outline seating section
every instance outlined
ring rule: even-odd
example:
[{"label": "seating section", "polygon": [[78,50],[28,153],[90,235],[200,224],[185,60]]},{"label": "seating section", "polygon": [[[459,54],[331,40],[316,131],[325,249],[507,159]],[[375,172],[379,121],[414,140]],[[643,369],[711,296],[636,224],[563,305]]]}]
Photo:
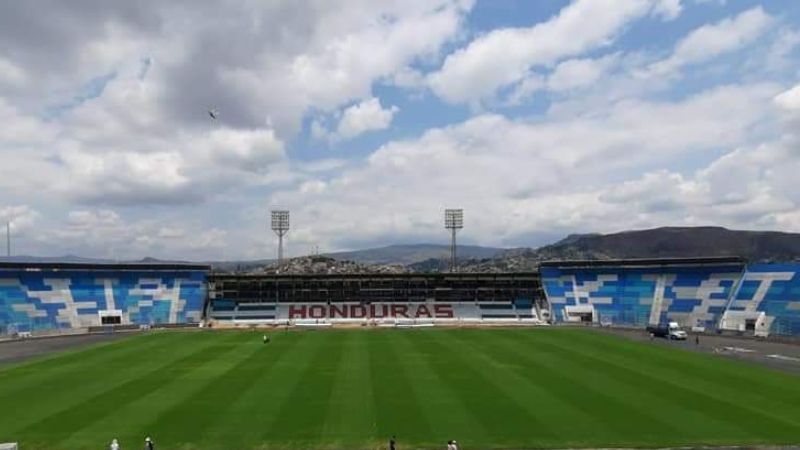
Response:
[{"label": "seating section", "polygon": [[676,321],[684,326],[714,328],[724,312],[737,281],[741,278],[742,267],[734,265],[718,266],[672,267],[667,266],[645,267],[542,267],[543,286],[556,321],[570,321],[589,320],[594,322],[621,325],[645,326],[649,323]]},{"label": "seating section", "polygon": [[101,316],[116,316],[122,324],[139,324],[143,325],[192,323],[200,321],[206,295],[206,272],[199,270],[103,270],[47,269],[32,271],[16,269],[0,269],[0,333],[18,331],[34,331],[95,326],[102,324]]},{"label": "seating section", "polygon": [[730,311],[740,311],[750,313],[765,312],[766,327],[770,334],[793,335],[800,335],[800,263],[792,264],[762,264],[749,266],[734,296],[729,308]]},{"label": "seating section", "polygon": [[218,299],[211,303],[210,317],[217,320],[254,320],[259,321],[276,319],[276,305],[263,303],[245,303],[237,304],[234,300]]},{"label": "seating section", "polygon": [[478,304],[478,309],[481,320],[508,320],[531,319],[538,319],[538,314],[534,307],[532,299],[517,299],[511,303],[505,302],[486,302]]}]

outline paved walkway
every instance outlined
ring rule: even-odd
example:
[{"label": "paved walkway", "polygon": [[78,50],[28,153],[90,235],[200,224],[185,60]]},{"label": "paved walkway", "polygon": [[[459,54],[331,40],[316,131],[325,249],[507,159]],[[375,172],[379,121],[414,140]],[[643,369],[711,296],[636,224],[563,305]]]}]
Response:
[{"label": "paved walkway", "polygon": [[596,331],[619,335],[635,340],[651,342],[655,345],[676,347],[699,352],[711,353],[725,357],[748,361],[800,375],[800,342],[776,342],[762,339],[710,334],[699,334],[699,344],[695,344],[695,337],[691,332],[687,341],[672,341],[661,338],[651,339],[648,333],[643,330],[633,329],[591,328]]},{"label": "paved walkway", "polygon": [[131,335],[131,333],[115,333],[111,334],[89,334],[40,337],[35,338],[0,341],[0,367],[2,367],[36,357],[64,350],[89,346],[95,344],[119,339]]}]

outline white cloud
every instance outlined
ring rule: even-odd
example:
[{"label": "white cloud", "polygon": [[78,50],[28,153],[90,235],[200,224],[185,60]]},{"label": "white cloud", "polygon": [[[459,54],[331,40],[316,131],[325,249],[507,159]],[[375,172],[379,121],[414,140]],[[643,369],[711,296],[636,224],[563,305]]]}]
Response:
[{"label": "white cloud", "polygon": [[120,217],[116,212],[109,210],[76,210],[68,212],[68,223],[75,227],[88,229],[100,225],[118,225],[120,222]]},{"label": "white cloud", "polygon": [[278,130],[295,129],[304,113],[310,108],[331,112],[354,99],[367,97],[375,80],[392,77],[397,72],[404,73],[411,62],[438,53],[444,44],[455,38],[460,30],[465,12],[471,7],[471,2],[441,0],[436,2],[417,0],[410,2],[364,2],[344,9],[332,4],[324,19],[331,22],[320,25],[320,34],[314,36],[304,52],[296,52],[283,58],[271,51],[257,57],[255,66],[247,68],[236,66],[219,69],[219,77],[234,92],[260,111],[269,105]]},{"label": "white cloud", "polygon": [[390,126],[395,114],[399,111],[399,107],[393,106],[383,108],[379,99],[375,97],[372,97],[346,108],[342,114],[335,132],[331,137],[334,139],[339,139],[348,140],[367,132],[386,129]]},{"label": "white cloud", "polygon": [[26,75],[24,69],[20,67],[7,58],[0,57],[0,84],[3,84],[17,87],[25,83],[26,79]]},{"label": "white cloud", "polygon": [[544,89],[547,85],[545,77],[537,73],[533,72],[525,76],[517,85],[508,97],[507,102],[510,105],[518,105],[529,98],[538,91]]},{"label": "white cloud", "polygon": [[49,248],[48,255],[76,254],[115,259],[138,259],[146,256],[150,256],[166,259],[175,259],[177,254],[182,254],[181,258],[203,259],[212,256],[222,259],[228,235],[226,231],[211,227],[206,227],[191,220],[180,220],[180,226],[163,222],[154,218],[136,219],[124,216],[114,210],[106,209],[83,209],[68,211],[65,219],[37,224],[35,230],[29,229],[18,237],[18,255],[34,245]]},{"label": "white cloud", "polygon": [[[80,151],[67,151],[60,155],[70,177],[62,179],[63,184],[58,188],[79,202],[135,204],[146,202],[151,204],[166,203],[177,203],[193,200],[193,193],[189,190],[190,181],[182,171],[183,159],[178,153],[166,152],[139,154],[131,152],[119,152],[111,154],[97,154]],[[81,183],[72,183],[72,179],[78,179]]]},{"label": "white cloud", "polygon": [[163,238],[172,239],[182,238],[186,236],[186,232],[181,228],[165,227],[160,227],[157,234],[159,238]]},{"label": "white cloud", "polygon": [[608,75],[619,60],[619,54],[612,54],[596,58],[570,59],[559,63],[549,75],[545,76],[535,72],[531,72],[516,85],[506,101],[507,105],[518,105],[539,91],[546,91],[558,93],[564,93],[594,86],[599,81]]},{"label": "white cloud", "polygon": [[[244,171],[263,171],[271,164],[281,161],[284,156],[284,143],[277,138],[274,131],[270,129],[262,129],[242,130],[226,128],[220,128],[210,132],[207,137],[208,145],[207,149],[209,159],[217,163],[228,164],[239,168]],[[200,148],[206,136],[202,136],[196,146]]]},{"label": "white cloud", "polygon": [[[789,17],[772,18],[759,8],[696,29],[669,50],[656,41],[640,43],[618,39],[638,19],[669,21],[699,9],[674,0],[578,0],[550,19],[532,18],[530,27],[490,29],[476,36],[464,27],[473,2],[456,0],[351,0],[347,4],[278,0],[266,3],[247,2],[174,4],[55,3],[44,9],[26,1],[0,10],[0,206],[0,219],[14,212],[20,248],[47,254],[72,253],[111,257],[265,257],[275,244],[263,228],[270,205],[281,204],[293,210],[292,248],[301,253],[316,243],[326,250],[392,242],[442,239],[441,205],[459,205],[468,209],[464,240],[488,244],[536,245],[540,236],[676,223],[800,229],[796,188],[798,127],[797,89],[768,82],[797,79],[797,33]],[[365,158],[361,148],[330,160],[309,137],[342,141],[392,127],[398,110],[413,118],[407,140],[382,142]],[[633,71],[660,66],[675,72],[684,68],[717,74],[696,85],[676,86],[674,77],[634,78]],[[733,69],[727,59],[712,59],[741,50],[744,57]],[[460,104],[499,109],[476,112]],[[388,84],[393,98],[377,98]],[[207,109],[218,109],[219,119],[211,120]]]},{"label": "white cloud", "polygon": [[[329,112],[368,96],[375,81],[389,78],[419,59],[432,56],[459,32],[471,2],[461,0],[376,2],[357,0],[347,8],[327,3],[272,2],[268,6],[235,1],[221,9],[209,4],[118,8],[104,4],[90,15],[82,14],[83,5],[44,11],[70,18],[68,32],[61,36],[58,29],[42,28],[37,36],[5,35],[11,29],[0,26],[0,38],[14,46],[14,59],[6,56],[6,47],[0,47],[0,121],[0,151],[10,164],[0,168],[0,175],[30,167],[32,173],[56,173],[46,189],[81,203],[134,205],[196,203],[227,190],[290,179],[295,174],[277,173],[288,165],[283,142],[293,139],[308,111]],[[373,102],[346,112],[339,129],[343,138],[386,127],[397,109],[372,110]],[[32,176],[25,172],[14,177],[0,177],[0,186],[29,187]],[[26,14],[27,7],[0,11],[0,24]],[[35,89],[7,87],[9,79],[17,84],[22,74]],[[219,110],[218,121],[208,118],[208,108]],[[101,28],[89,17],[105,18]],[[47,46],[32,45],[36,39],[48,42]]]},{"label": "white cloud", "polygon": [[654,14],[663,18],[663,19],[668,21],[676,19],[681,13],[683,8],[681,0],[659,0],[656,5],[654,9]]},{"label": "white cloud", "polygon": [[29,229],[37,220],[40,216],[40,213],[28,205],[13,205],[9,206],[0,206],[0,227],[4,235],[7,222],[11,225],[12,230],[17,231],[23,231]]},{"label": "white cloud", "polygon": [[321,140],[327,138],[329,132],[321,120],[318,118],[312,121],[310,127],[310,131],[311,137],[317,140]]},{"label": "white cloud", "polygon": [[397,71],[392,78],[392,83],[397,86],[409,89],[419,89],[425,87],[425,78],[422,72],[409,67],[404,67]]},{"label": "white cloud", "polygon": [[[516,242],[532,230],[549,233],[588,230],[604,231],[629,226],[627,208],[657,224],[655,217],[680,218],[674,210],[668,214],[670,193],[697,192],[696,180],[681,184],[680,176],[666,175],[667,180],[647,179],[648,189],[615,188],[622,181],[648,167],[664,167],[686,158],[712,154],[714,148],[737,146],[748,141],[750,130],[770,113],[770,100],[778,89],[769,85],[723,87],[677,102],[624,101],[571,117],[554,117],[535,122],[516,121],[497,115],[483,115],[454,126],[430,130],[418,139],[387,143],[371,155],[365,164],[353,165],[317,183],[306,182],[296,189],[276,193],[270,201],[292,206],[298,228],[305,240],[296,242],[302,246],[322,242],[326,249],[346,247],[350,238],[366,242],[385,242],[398,235],[430,240],[442,237],[439,221],[442,205],[460,205],[466,209],[468,217],[464,236],[479,242],[498,244]],[[623,192],[631,198],[662,190],[660,197],[636,206],[625,204]],[[348,221],[326,221],[319,218],[340,216],[346,207]],[[669,183],[682,185],[672,191],[664,189]],[[357,234],[352,231],[351,223],[359,223]]]},{"label": "white cloud", "polygon": [[434,92],[446,101],[453,103],[473,103],[493,97],[499,89],[524,79],[531,69],[538,66],[548,66],[562,59],[611,44],[629,23],[652,12],[656,3],[646,0],[576,0],[551,19],[528,28],[506,28],[492,31],[475,39],[468,46],[449,55],[439,71],[429,75],[429,82]]},{"label": "white cloud", "polygon": [[768,30],[774,20],[759,6],[754,8],[747,10],[732,18],[728,18],[713,24],[704,25],[694,30],[677,43],[671,56],[650,66],[647,75],[665,75],[676,71],[684,66],[705,61],[720,55],[737,50],[751,43]]},{"label": "white cloud", "polygon": [[549,77],[547,85],[550,90],[558,92],[570,90],[589,86],[598,81],[615,63],[618,55],[608,55],[603,57],[595,59],[572,59],[559,63]]},{"label": "white cloud", "polygon": [[778,32],[776,37],[765,54],[766,60],[763,66],[768,70],[776,72],[785,71],[794,71],[795,76],[800,76],[800,70],[797,69],[796,63],[792,57],[792,53],[800,46],[800,30],[784,27]]},{"label": "white cloud", "polygon": [[775,97],[775,103],[780,107],[788,111],[792,112],[796,112],[800,113],[800,83],[792,88],[780,94]]}]

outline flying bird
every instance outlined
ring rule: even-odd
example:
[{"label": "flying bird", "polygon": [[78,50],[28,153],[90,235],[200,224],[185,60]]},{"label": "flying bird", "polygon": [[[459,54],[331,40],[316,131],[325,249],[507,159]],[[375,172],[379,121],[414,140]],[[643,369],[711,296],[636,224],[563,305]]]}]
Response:
[{"label": "flying bird", "polygon": [[209,115],[213,120],[217,120],[219,116],[219,115],[218,111],[214,109],[207,110]]}]

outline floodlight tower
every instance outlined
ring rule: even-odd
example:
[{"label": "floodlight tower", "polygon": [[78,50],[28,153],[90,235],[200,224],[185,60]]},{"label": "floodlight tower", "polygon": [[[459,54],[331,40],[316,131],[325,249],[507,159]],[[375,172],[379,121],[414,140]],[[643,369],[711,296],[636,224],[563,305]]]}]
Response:
[{"label": "floodlight tower", "polygon": [[289,231],[290,221],[289,210],[271,210],[271,229],[277,234],[279,239],[278,252],[278,264],[280,265],[283,259],[283,236]]},{"label": "floodlight tower", "polygon": [[450,268],[450,272],[456,272],[456,234],[458,230],[463,228],[463,209],[445,209],[445,228],[451,231]]},{"label": "floodlight tower", "polygon": [[6,227],[7,229],[7,240],[6,244],[7,250],[7,256],[11,258],[11,242],[10,225],[10,221],[7,221]]}]

